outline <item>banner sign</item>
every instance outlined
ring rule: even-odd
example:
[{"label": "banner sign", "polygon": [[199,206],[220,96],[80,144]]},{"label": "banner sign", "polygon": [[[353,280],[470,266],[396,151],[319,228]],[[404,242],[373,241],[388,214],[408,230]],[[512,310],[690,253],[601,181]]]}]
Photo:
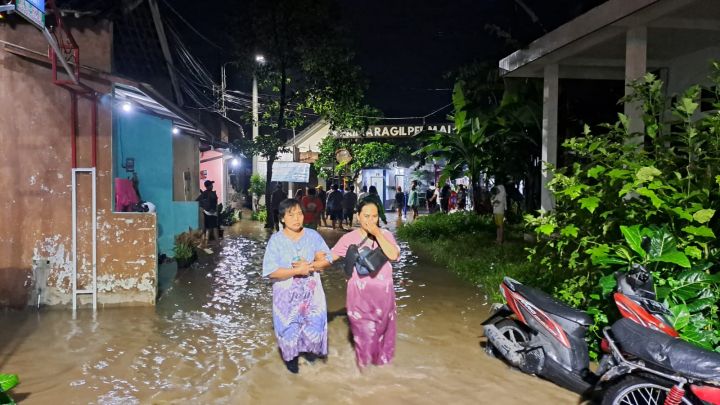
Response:
[{"label": "banner sign", "polygon": [[337,138],[403,138],[412,137],[424,131],[433,131],[449,133],[454,130],[454,124],[448,123],[442,124],[414,125],[371,125],[365,132],[361,134],[355,131],[345,131],[331,130],[330,134]]},{"label": "banner sign", "polygon": [[275,161],[273,165],[272,172],[272,177],[271,181],[278,182],[282,182],[305,183],[309,182],[310,168],[310,163],[288,162],[279,162]]},{"label": "banner sign", "polygon": [[16,0],[16,12],[29,21],[42,29],[45,27],[45,0]]}]

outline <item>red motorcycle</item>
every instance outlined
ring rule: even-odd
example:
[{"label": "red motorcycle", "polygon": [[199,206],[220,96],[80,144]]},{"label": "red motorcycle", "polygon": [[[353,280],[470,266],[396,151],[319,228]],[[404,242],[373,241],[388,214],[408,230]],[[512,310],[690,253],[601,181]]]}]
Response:
[{"label": "red motorcycle", "polygon": [[540,376],[568,389],[584,394],[601,393],[603,405],[688,404],[720,404],[720,354],[698,348],[677,338],[678,333],[668,320],[669,310],[656,300],[651,274],[641,266],[635,264],[629,273],[616,273],[617,289],[613,297],[623,317],[610,328],[606,328],[601,346],[608,355],[603,356],[596,374],[590,371],[585,336],[591,321],[589,315],[561,303],[543,292],[523,285],[506,277],[500,289],[507,301],[483,324],[490,351],[499,355],[524,372]]},{"label": "red motorcycle", "polygon": [[[614,365],[612,356],[604,356],[596,373],[590,371],[586,336],[588,328],[592,323],[592,318],[585,313],[564,304],[543,292],[506,277],[500,287],[507,304],[499,307],[483,324],[489,352],[501,357],[525,373],[537,375],[575,392],[585,394],[597,388],[598,380]],[[657,330],[675,337],[679,335],[667,320],[668,310],[662,304],[656,301],[651,274],[641,266],[635,266],[627,273],[616,273],[617,288],[614,299],[622,315],[645,328]],[[609,346],[604,344],[604,349],[609,350]]]},{"label": "red motorcycle", "polygon": [[651,330],[628,318],[618,321],[604,330],[604,340],[609,347],[613,365],[600,378],[601,383],[612,382],[604,392],[602,405],[611,405],[662,404],[666,405],[693,404],[702,405],[707,404],[720,405],[720,354],[703,349],[660,331]]}]

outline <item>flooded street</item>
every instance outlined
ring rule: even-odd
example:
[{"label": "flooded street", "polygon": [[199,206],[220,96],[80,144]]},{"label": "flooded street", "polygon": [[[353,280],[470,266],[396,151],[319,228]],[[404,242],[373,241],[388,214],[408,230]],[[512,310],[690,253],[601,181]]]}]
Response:
[{"label": "flooded street", "polygon": [[[297,402],[341,404],[365,403],[458,404],[578,404],[578,397],[549,383],[512,370],[483,353],[480,324],[489,309],[481,289],[461,283],[453,274],[434,266],[429,259],[410,251],[406,243],[402,243],[402,259],[394,265],[399,320],[396,358],[390,366],[371,367],[361,373],[355,366],[354,353],[347,336],[349,329],[344,311],[345,281],[341,270],[329,269],[323,277],[329,312],[329,357],[312,365],[300,360],[300,375],[291,375],[280,360],[272,328],[270,284],[259,277],[266,233],[260,224],[243,221],[232,232],[243,236],[227,235],[212,261],[182,272],[155,308],[116,308],[99,310],[94,318],[90,310],[79,311],[75,321],[67,309],[0,313],[0,371],[20,374],[21,385],[13,391],[22,404],[163,404],[167,403],[238,404]],[[324,228],[320,231],[331,247],[341,234]]]}]

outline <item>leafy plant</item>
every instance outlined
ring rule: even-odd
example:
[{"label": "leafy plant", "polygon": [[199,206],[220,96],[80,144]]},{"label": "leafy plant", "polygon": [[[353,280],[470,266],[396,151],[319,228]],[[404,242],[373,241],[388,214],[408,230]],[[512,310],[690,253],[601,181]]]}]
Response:
[{"label": "leafy plant", "polygon": [[10,396],[8,392],[16,386],[19,382],[18,376],[15,374],[0,374],[0,404],[7,404],[14,405],[15,401]]},{"label": "leafy plant", "polygon": [[[628,118],[620,113],[616,123],[602,126],[603,132],[596,134],[586,125],[583,135],[563,142],[571,163],[563,169],[549,167],[554,177],[548,185],[556,201],[556,210],[535,217],[526,215],[526,225],[538,235],[539,244],[528,251],[531,262],[543,270],[542,276],[536,283],[546,287],[553,286],[556,296],[574,306],[584,308],[595,317],[594,331],[607,322],[612,313],[606,293],[614,287],[612,273],[632,262],[642,263],[653,271],[659,296],[673,310],[675,325],[685,339],[709,348],[718,348],[720,333],[716,302],[720,296],[714,264],[720,247],[716,238],[718,229],[716,212],[720,203],[717,173],[720,156],[720,113],[698,114],[700,87],[693,86],[671,104],[662,95],[662,83],[650,73],[633,85],[633,94],[624,101],[634,101],[643,106],[646,142],[639,145],[638,134],[628,132]],[[641,237],[651,237],[650,251],[645,252],[640,246]],[[720,84],[720,68],[715,64],[714,84]],[[720,106],[716,95],[716,109]]]},{"label": "leafy plant", "polygon": [[183,243],[176,243],[173,249],[174,255],[175,260],[187,260],[193,257],[194,251],[193,247],[187,244]]},{"label": "leafy plant", "polygon": [[[264,177],[257,173],[251,174],[249,192],[250,190],[251,195],[256,196],[259,200],[261,196],[265,194],[266,186],[266,182]],[[253,211],[257,210],[257,207],[253,207]]]},{"label": "leafy plant", "polygon": [[218,220],[220,225],[225,226],[232,226],[238,220],[236,210],[231,207],[224,208],[222,204],[218,204]]},{"label": "leafy plant", "polygon": [[489,233],[494,234],[496,228],[491,215],[476,215],[471,212],[464,211],[452,212],[454,213],[444,214],[440,213],[421,216],[411,223],[401,226],[398,230],[398,236],[408,239],[420,239],[437,240],[465,235],[469,235],[483,233]]},{"label": "leafy plant", "polygon": [[265,207],[261,207],[261,208],[253,212],[251,216],[251,220],[265,222],[267,218],[267,211]]}]

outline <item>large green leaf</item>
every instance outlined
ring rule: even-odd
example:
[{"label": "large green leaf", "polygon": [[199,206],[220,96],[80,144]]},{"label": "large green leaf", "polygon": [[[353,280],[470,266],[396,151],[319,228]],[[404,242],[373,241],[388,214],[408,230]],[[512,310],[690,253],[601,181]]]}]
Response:
[{"label": "large green leaf", "polygon": [[702,252],[698,247],[690,245],[692,246],[686,246],[686,247],[684,251],[686,255],[695,259],[701,259],[702,256]]},{"label": "large green leaf", "polygon": [[690,320],[690,313],[686,305],[681,304],[679,305],[675,305],[670,307],[670,311],[672,315],[670,317],[671,322],[677,330],[681,330],[689,324]]},{"label": "large green leaf", "polygon": [[687,226],[681,229],[691,235],[711,238],[715,238],[715,234],[709,227],[705,226],[696,227],[694,226]]},{"label": "large green leaf", "polygon": [[661,256],[649,259],[652,262],[663,262],[676,264],[684,268],[690,268],[690,263],[688,257],[683,253],[676,250],[664,252]]},{"label": "large green leaf", "polygon": [[14,387],[19,383],[19,377],[15,374],[0,374],[0,392],[8,391]]},{"label": "large green leaf", "polygon": [[602,297],[606,296],[612,292],[613,292],[616,287],[617,283],[616,279],[613,273],[602,277],[601,276],[599,283],[601,287],[602,291]]},{"label": "large green leaf", "polygon": [[658,258],[669,252],[677,250],[677,244],[673,234],[669,232],[666,228],[660,228],[650,232],[650,247],[648,252],[649,258]]},{"label": "large green leaf", "polygon": [[637,171],[635,176],[637,181],[642,183],[652,181],[656,176],[660,176],[662,174],[661,171],[654,167],[649,166],[647,167],[642,167]]},{"label": "large green leaf", "polygon": [[691,221],[693,220],[693,216],[687,211],[680,207],[674,207],[670,210],[674,213],[679,217],[686,220]]},{"label": "large green leaf", "polygon": [[701,224],[709,222],[715,213],[715,209],[701,209],[693,214],[693,219]]},{"label": "large green leaf", "polygon": [[642,196],[646,197],[650,199],[652,204],[655,208],[660,208],[663,204],[663,200],[657,196],[657,195],[654,191],[649,189],[645,187],[640,187],[642,188],[637,189],[637,193]]},{"label": "large green leaf", "polygon": [[578,236],[578,231],[579,229],[573,224],[568,224],[568,225],[564,227],[561,231],[561,235],[563,236],[576,237]]},{"label": "large green leaf", "polygon": [[555,231],[556,227],[554,224],[548,223],[547,224],[543,224],[541,225],[537,228],[537,232],[544,234],[549,236],[550,235]]},{"label": "large green leaf", "polygon": [[623,235],[628,246],[640,256],[640,257],[645,258],[647,254],[642,247],[642,239],[643,235],[640,228],[640,225],[635,225],[630,227],[625,226],[621,226],[620,229]]},{"label": "large green leaf", "polygon": [[600,202],[600,198],[592,196],[593,197],[586,197],[579,200],[581,204],[581,208],[587,209],[589,212],[593,213],[598,206]]},{"label": "large green leaf", "polygon": [[597,165],[587,170],[587,175],[588,177],[597,179],[601,173],[602,173],[607,169],[603,166],[601,165]]}]

